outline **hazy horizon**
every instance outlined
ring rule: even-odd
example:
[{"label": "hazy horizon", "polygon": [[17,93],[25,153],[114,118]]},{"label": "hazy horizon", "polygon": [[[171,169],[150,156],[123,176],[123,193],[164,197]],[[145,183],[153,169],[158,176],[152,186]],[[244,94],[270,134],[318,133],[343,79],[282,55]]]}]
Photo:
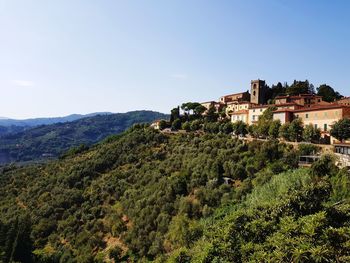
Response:
[{"label": "hazy horizon", "polygon": [[[104,111],[98,112],[79,113],[71,113],[66,115],[52,116],[44,116],[46,117],[38,116],[33,116],[33,117],[18,119],[20,118],[12,118],[4,116],[0,116],[0,120],[7,119],[20,121],[23,120],[35,119],[39,119],[44,118],[42,119],[49,118],[62,118],[67,117],[73,115],[81,115],[83,116],[93,114],[115,114],[132,112],[137,111],[154,111],[152,110],[148,110],[136,109],[134,110],[122,112],[102,112]],[[169,114],[169,112],[158,112],[160,113]]]},{"label": "hazy horizon", "polygon": [[85,114],[95,112],[125,112],[140,109],[151,110],[168,113],[171,108],[185,101],[201,101],[216,100],[222,95],[248,90],[251,79],[265,79],[268,85],[307,79],[317,87],[325,82],[344,95],[349,95],[350,79],[348,75],[350,71],[350,33],[348,29],[350,2],[346,1],[225,1],[178,1],[174,2],[152,1],[143,2],[121,1],[42,1],[0,0],[0,116],[17,119],[64,116],[72,114]]}]

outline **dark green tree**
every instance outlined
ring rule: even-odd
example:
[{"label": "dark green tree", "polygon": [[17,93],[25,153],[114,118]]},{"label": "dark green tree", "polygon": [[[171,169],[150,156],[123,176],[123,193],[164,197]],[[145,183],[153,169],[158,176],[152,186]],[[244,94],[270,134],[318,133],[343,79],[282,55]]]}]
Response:
[{"label": "dark green tree", "polygon": [[268,132],[268,134],[271,139],[275,139],[278,138],[279,134],[279,129],[280,131],[281,124],[280,120],[275,120],[271,122],[270,125]]},{"label": "dark green tree", "polygon": [[237,136],[245,136],[248,132],[248,127],[246,123],[242,121],[238,121],[234,122],[232,126],[234,134]]},{"label": "dark green tree", "polygon": [[191,127],[190,122],[187,121],[183,123],[181,128],[184,130],[189,131],[191,130]]},{"label": "dark green tree", "polygon": [[159,125],[159,129],[162,130],[163,130],[168,127],[168,125],[167,121],[163,120],[160,120]]},{"label": "dark green tree", "polygon": [[286,89],[286,93],[289,95],[309,94],[312,94],[313,90],[313,85],[309,83],[309,81],[308,80],[302,81],[298,81],[294,80],[293,84],[289,87]]},{"label": "dark green tree", "polygon": [[328,102],[332,102],[336,100],[338,100],[343,96],[338,92],[337,92],[330,86],[326,84],[321,84],[317,89],[317,95],[322,96],[323,100]]},{"label": "dark green tree", "polygon": [[200,104],[198,105],[193,109],[195,110],[193,110],[195,115],[200,116],[206,111],[206,107],[204,107],[204,106]]},{"label": "dark green tree", "polygon": [[172,128],[174,130],[179,130],[181,127],[181,120],[179,119],[175,119],[172,123],[171,129]]},{"label": "dark green tree", "polygon": [[279,137],[280,137],[288,141],[290,140],[290,123],[287,122],[282,125],[281,126],[279,130]]},{"label": "dark green tree", "polygon": [[192,131],[196,131],[200,129],[201,127],[201,121],[199,120],[195,120],[190,123],[190,128]]},{"label": "dark green tree", "polygon": [[227,123],[223,123],[220,127],[221,132],[226,133],[224,134],[229,134],[233,132],[233,124],[230,122],[225,122]]},{"label": "dark green tree", "polygon": [[216,108],[214,106],[210,106],[210,107],[207,112],[205,118],[207,122],[216,122],[218,119],[218,114]]},{"label": "dark green tree", "polygon": [[342,119],[336,122],[332,125],[332,130],[331,128],[330,134],[337,139],[342,142],[350,138],[350,119],[344,118],[346,119]]},{"label": "dark green tree", "polygon": [[318,142],[320,138],[321,134],[321,133],[320,129],[314,127],[314,125],[310,124],[309,124],[305,126],[302,133],[302,137],[304,141],[309,142]]},{"label": "dark green tree", "polygon": [[289,128],[289,137],[291,141],[300,141],[302,137],[303,129],[303,124],[301,119],[300,118],[296,118],[290,123]]},{"label": "dark green tree", "polygon": [[171,125],[175,120],[180,118],[180,111],[179,107],[175,107],[177,108],[173,108],[171,111],[170,120]]}]

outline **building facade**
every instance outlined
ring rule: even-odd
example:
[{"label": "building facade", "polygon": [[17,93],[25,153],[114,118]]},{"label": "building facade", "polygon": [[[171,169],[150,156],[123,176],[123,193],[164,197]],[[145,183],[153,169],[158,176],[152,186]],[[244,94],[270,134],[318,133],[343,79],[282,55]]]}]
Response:
[{"label": "building facade", "polygon": [[240,93],[239,93],[227,95],[220,97],[220,102],[226,104],[232,102],[250,101],[250,96],[249,91],[244,92]]},{"label": "building facade", "polygon": [[350,106],[350,97],[345,97],[337,101],[337,105],[338,104],[346,106]]},{"label": "building facade", "polygon": [[323,133],[328,133],[334,123],[344,118],[350,118],[350,107],[342,105],[329,105],[327,106],[321,106],[309,108],[305,108],[294,110],[294,117],[299,118],[303,121],[304,125],[312,124],[315,128],[319,128]]},{"label": "building facade", "polygon": [[252,104],[252,105],[249,109],[248,123],[249,125],[257,123],[259,119],[264,112],[270,105],[256,105]]},{"label": "building facade", "polygon": [[275,97],[274,104],[267,104],[267,97],[268,89],[264,80],[251,80],[251,87],[250,91],[228,95],[220,97],[219,102],[212,101],[201,104],[208,109],[213,106],[218,110],[226,106],[226,113],[230,118],[232,122],[242,121],[249,125],[257,123],[260,117],[263,115],[264,111],[270,107],[274,107],[273,116],[273,120],[280,120],[281,124],[289,122],[296,118],[300,118],[306,126],[310,124],[321,130],[323,135],[329,136],[329,132],[334,122],[344,118],[350,118],[350,97],[344,98],[336,102],[331,103],[323,101],[322,97],[314,94],[285,95]]},{"label": "building facade", "polygon": [[253,104],[266,104],[267,102],[266,98],[267,96],[267,88],[264,80],[257,79],[259,80],[252,80],[251,83],[251,91],[250,102]]}]

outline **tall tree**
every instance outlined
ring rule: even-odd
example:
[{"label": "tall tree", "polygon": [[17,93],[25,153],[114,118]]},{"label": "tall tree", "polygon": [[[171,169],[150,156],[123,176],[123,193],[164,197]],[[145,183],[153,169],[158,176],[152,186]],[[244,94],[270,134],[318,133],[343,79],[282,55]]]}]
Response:
[{"label": "tall tree", "polygon": [[342,142],[350,138],[350,119],[342,119],[334,123],[330,132],[331,135],[337,139]]},{"label": "tall tree", "polygon": [[291,141],[300,141],[302,137],[303,129],[303,124],[301,119],[300,118],[296,118],[298,119],[294,119],[290,124],[289,129],[289,134]]},{"label": "tall tree", "polygon": [[338,92],[337,92],[330,86],[326,84],[321,84],[317,89],[317,95],[322,96],[323,100],[328,102],[332,102],[341,98],[343,96]]},{"label": "tall tree", "polygon": [[281,124],[280,120],[275,120],[271,122],[270,125],[268,133],[270,138],[274,139],[278,138],[279,134],[279,130],[281,126]]},{"label": "tall tree", "polygon": [[218,118],[218,114],[215,107],[214,106],[210,106],[210,107],[207,112],[205,118],[206,116],[206,120],[209,122],[216,122]]},{"label": "tall tree", "polygon": [[170,123],[174,123],[172,122],[175,121],[175,120],[180,118],[180,111],[179,107],[175,107],[177,108],[174,108],[171,110]]},{"label": "tall tree", "polygon": [[236,136],[245,136],[248,132],[248,128],[247,124],[242,121],[238,121],[234,123],[233,124],[233,131]]},{"label": "tall tree", "polygon": [[320,129],[314,127],[314,125],[310,124],[309,124],[304,127],[304,129],[302,135],[303,140],[307,142],[318,142],[320,138],[321,134],[321,133]]},{"label": "tall tree", "polygon": [[298,81],[294,80],[293,84],[285,90],[288,95],[291,95],[307,94],[311,93],[313,89],[313,85],[309,83],[309,81],[308,80],[302,81]]}]

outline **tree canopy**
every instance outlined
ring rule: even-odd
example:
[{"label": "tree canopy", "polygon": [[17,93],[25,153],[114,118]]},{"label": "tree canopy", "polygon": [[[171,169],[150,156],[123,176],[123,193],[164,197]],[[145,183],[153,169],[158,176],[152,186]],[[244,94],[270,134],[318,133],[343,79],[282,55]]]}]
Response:
[{"label": "tree canopy", "polygon": [[347,140],[345,139],[350,139],[350,119],[344,118],[346,119],[342,119],[334,123],[330,132],[331,135],[340,141]]},{"label": "tree canopy", "polygon": [[323,100],[327,102],[332,102],[336,100],[338,100],[343,97],[342,96],[339,92],[336,92],[333,88],[326,84],[321,84],[317,89],[317,95],[322,96]]}]

